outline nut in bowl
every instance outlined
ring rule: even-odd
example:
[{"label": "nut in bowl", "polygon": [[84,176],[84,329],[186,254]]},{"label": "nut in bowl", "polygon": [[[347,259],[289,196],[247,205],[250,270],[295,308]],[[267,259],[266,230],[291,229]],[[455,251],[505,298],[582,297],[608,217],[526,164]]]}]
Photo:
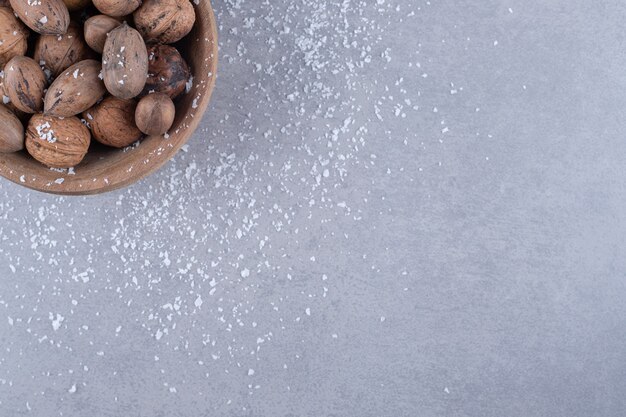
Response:
[{"label": "nut in bowl", "polygon": [[[9,113],[3,116],[13,124],[21,120],[26,134],[21,136],[19,125],[12,129],[18,133],[6,138],[7,146],[0,150],[0,176],[28,188],[49,193],[69,195],[85,195],[102,193],[125,187],[153,173],[166,163],[190,139],[208,105],[215,82],[217,63],[217,35],[215,19],[209,0],[192,1],[186,0],[194,8],[195,20],[191,32],[178,42],[165,46],[163,42],[152,40],[145,43],[146,63],[141,44],[131,23],[123,23],[114,39],[116,48],[121,49],[114,56],[125,56],[124,33],[129,31],[133,40],[128,45],[133,57],[139,56],[140,63],[131,62],[133,71],[115,71],[110,73],[107,82],[113,81],[119,85],[105,90],[103,100],[95,90],[101,85],[92,76],[93,61],[80,61],[61,72],[56,79],[51,79],[41,100],[47,104],[39,113],[13,116]],[[99,120],[99,126],[90,126],[89,114],[112,106],[116,101],[126,101],[125,105],[111,107],[118,112],[120,107],[132,113],[129,120],[139,116],[132,131],[140,132],[138,125],[148,133],[161,131],[171,125],[165,134],[157,135],[142,134],[129,146],[122,148],[101,139],[108,126]],[[91,138],[88,142],[83,130],[71,122],[62,122],[63,139],[52,140],[42,144],[42,125],[49,131],[58,117],[82,119]],[[151,79],[151,71],[169,75],[168,84],[156,86]],[[68,140],[76,140],[76,146],[70,148],[71,158],[54,159],[68,153],[66,147],[57,152],[54,144],[66,146]],[[192,82],[187,83],[187,89],[180,93],[180,74],[189,74]],[[149,51],[159,51],[166,59],[158,60],[159,68],[153,68],[155,62]],[[145,84],[135,75],[135,67],[143,74],[146,65],[149,69]],[[93,84],[94,88],[86,89],[77,82],[81,77]],[[159,129],[151,130],[146,127],[156,116]],[[89,59],[102,62],[103,58],[96,50]],[[12,103],[5,103],[5,111],[17,113]],[[18,90],[17,86],[8,86],[5,78],[3,90]],[[29,36],[35,41],[41,35],[32,31]],[[100,76],[105,85],[106,64]],[[173,123],[170,101],[170,96],[174,104]],[[104,122],[114,113],[105,112]],[[87,153],[83,155],[85,144],[90,144]],[[170,2],[173,6],[180,6],[180,1]],[[122,88],[129,79],[129,88]],[[173,67],[163,69],[169,62]],[[116,30],[115,25],[111,25],[111,31]],[[57,103],[54,110],[50,103]],[[25,143],[17,143],[23,137]],[[187,28],[182,28],[179,33],[185,32]],[[117,62],[120,67],[127,63]],[[145,99],[154,93],[154,98]],[[21,2],[12,0],[11,4]]]}]

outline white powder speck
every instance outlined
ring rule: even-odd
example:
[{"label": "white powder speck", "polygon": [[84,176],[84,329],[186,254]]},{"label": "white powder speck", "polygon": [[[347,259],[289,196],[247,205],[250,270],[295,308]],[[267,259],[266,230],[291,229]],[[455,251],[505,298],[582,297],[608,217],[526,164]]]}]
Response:
[{"label": "white powder speck", "polygon": [[51,320],[52,324],[53,330],[56,331],[58,330],[65,319],[63,315],[56,313],[58,314],[49,313],[49,319]]}]

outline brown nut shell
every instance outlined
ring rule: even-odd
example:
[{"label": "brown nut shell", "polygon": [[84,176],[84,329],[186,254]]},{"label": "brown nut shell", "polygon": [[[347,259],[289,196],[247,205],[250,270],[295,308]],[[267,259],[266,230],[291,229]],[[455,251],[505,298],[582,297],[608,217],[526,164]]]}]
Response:
[{"label": "brown nut shell", "polygon": [[4,71],[0,71],[0,104],[2,104],[10,110],[23,122],[28,122],[30,115],[20,110],[13,104],[8,96],[4,87]]},{"label": "brown nut shell", "polygon": [[30,155],[40,162],[51,168],[68,168],[76,166],[82,161],[88,150],[90,143],[90,131],[77,117],[61,118],[40,114],[32,115],[26,133],[26,148]]},{"label": "brown nut shell", "polygon": [[176,48],[166,45],[159,45],[151,45],[148,49],[149,66],[147,82],[141,95],[145,95],[155,92],[166,93],[170,98],[174,99],[184,91],[191,76],[189,67]]},{"label": "brown nut shell", "polygon": [[34,31],[41,34],[55,34],[60,35],[66,33],[70,22],[69,11],[63,0],[10,0],[11,6],[21,21]]},{"label": "brown nut shell", "polygon": [[2,67],[15,56],[21,56],[25,54],[28,46],[27,42],[29,33],[27,28],[16,18],[12,10],[7,7],[0,7],[0,67]]},{"label": "brown nut shell", "polygon": [[155,41],[168,44],[176,42],[188,34],[192,29],[195,22],[195,11],[193,6],[189,0],[144,0],[140,8],[135,11],[133,15],[136,27],[142,35],[147,41]]},{"label": "brown nut shell", "polygon": [[138,31],[123,23],[122,25],[110,32],[105,43],[102,65],[104,81],[108,91],[117,98],[128,99],[135,97],[140,94],[145,85],[148,71],[148,58],[146,45]]},{"label": "brown nut shell", "polygon": [[95,51],[102,54],[107,37],[107,34],[122,24],[121,22],[111,17],[104,15],[96,15],[87,20],[84,25],[84,37],[87,44]]},{"label": "brown nut shell", "polygon": [[4,104],[6,105],[10,100],[7,95],[4,85],[5,80],[4,75],[5,75],[3,67],[1,71],[0,69],[0,98],[3,98],[0,102],[0,104]]},{"label": "brown nut shell", "polygon": [[133,100],[125,100],[114,97],[107,97],[100,103],[87,111],[83,113],[83,118],[90,127],[94,139],[105,145],[118,148],[122,148],[130,145],[140,139],[142,135],[141,131],[136,127],[134,119],[136,107],[136,102]]},{"label": "brown nut shell", "polygon": [[98,61],[92,60],[84,60],[70,67],[54,81],[47,91],[44,102],[44,113],[59,117],[67,117],[79,114],[88,109],[98,102],[106,93],[106,89],[103,82],[100,77],[101,69],[101,65]]},{"label": "brown nut shell", "polygon": [[2,127],[0,130],[0,153],[8,153],[20,151],[24,148],[24,127],[18,117],[8,108],[3,105],[0,105],[0,126]]},{"label": "brown nut shell", "polygon": [[88,46],[84,41],[82,31],[78,23],[72,22],[68,28],[67,34],[61,35],[41,35],[36,42],[33,58],[42,66],[49,71],[52,79],[56,78],[66,69],[72,65],[89,57],[92,53]]},{"label": "brown nut shell", "polygon": [[115,17],[119,17],[128,15],[134,12],[141,4],[141,0],[92,0],[97,9],[102,13],[109,16]]},{"label": "brown nut shell", "polygon": [[14,106],[25,113],[36,113],[41,111],[43,107],[43,97],[47,82],[45,74],[36,62],[31,58],[21,56],[17,56],[10,60],[4,67],[4,89],[6,94]]},{"label": "brown nut shell", "polygon": [[161,93],[155,93],[143,97],[139,102],[135,114],[135,123],[140,130],[147,135],[164,135],[171,127],[174,121],[176,109],[172,100],[168,95]]}]

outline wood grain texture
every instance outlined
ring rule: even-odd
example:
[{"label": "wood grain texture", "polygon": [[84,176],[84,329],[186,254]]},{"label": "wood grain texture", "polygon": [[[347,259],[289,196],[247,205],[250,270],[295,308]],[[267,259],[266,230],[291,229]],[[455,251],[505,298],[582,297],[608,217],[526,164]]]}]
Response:
[{"label": "wood grain texture", "polygon": [[13,182],[34,190],[48,193],[66,195],[88,195],[104,193],[125,187],[142,179],[158,170],[178,152],[194,133],[207,107],[215,85],[218,59],[217,28],[213,11],[208,0],[194,5],[196,12],[196,23],[191,33],[177,46],[191,68],[194,78],[193,86],[189,92],[176,99],[177,116],[166,140],[163,136],[152,136],[144,138],[138,147],[125,150],[112,149],[94,145],[81,164],[76,167],[74,176],[53,171],[37,162],[25,152],[10,154],[0,154],[0,175]]}]

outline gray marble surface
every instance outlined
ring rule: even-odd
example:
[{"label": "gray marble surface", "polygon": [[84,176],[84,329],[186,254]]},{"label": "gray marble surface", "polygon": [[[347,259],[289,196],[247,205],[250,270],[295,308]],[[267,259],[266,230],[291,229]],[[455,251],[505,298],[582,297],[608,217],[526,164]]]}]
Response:
[{"label": "gray marble surface", "polygon": [[626,414],[626,168],[626,106],[625,3],[617,0],[400,0],[290,1],[214,0],[220,26],[221,62],[217,90],[200,128],[186,149],[160,172],[126,190],[90,198],[61,198],[31,192],[6,182],[0,182],[0,416],[494,416],[622,416]]}]

